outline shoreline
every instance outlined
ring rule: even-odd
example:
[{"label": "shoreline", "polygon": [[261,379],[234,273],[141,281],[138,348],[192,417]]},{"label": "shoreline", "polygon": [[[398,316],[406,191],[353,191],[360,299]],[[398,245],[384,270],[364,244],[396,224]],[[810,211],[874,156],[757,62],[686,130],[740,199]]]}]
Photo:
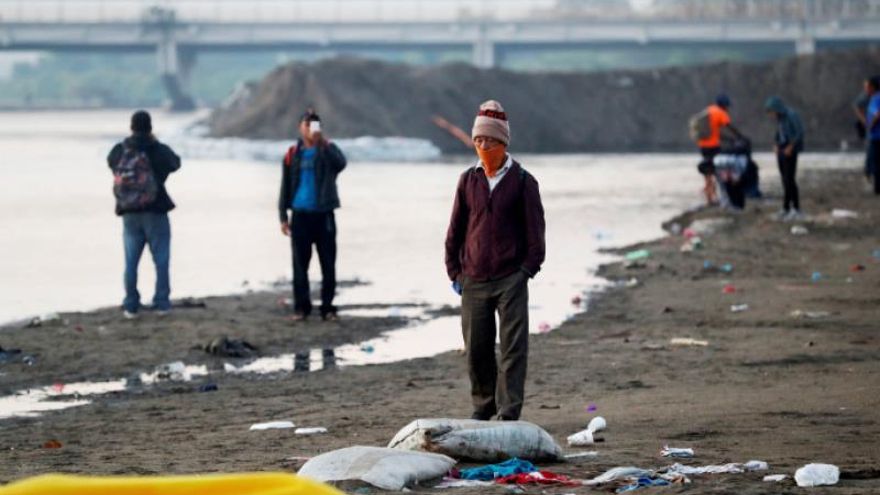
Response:
[{"label": "shoreline", "polygon": [[[583,428],[591,416],[584,410],[592,403],[609,422],[605,443],[595,445],[600,457],[540,467],[583,479],[620,464],[656,468],[673,463],[657,454],[664,443],[697,450],[692,465],[764,459],[774,472],[788,473],[808,462],[837,463],[844,472],[875,469],[880,459],[872,441],[880,432],[876,411],[880,401],[870,390],[880,368],[880,337],[876,333],[880,260],[871,258],[872,249],[879,249],[877,198],[862,192],[857,170],[807,170],[800,178],[806,213],[814,214],[806,236],[792,236],[789,224],[768,220],[777,200],[748,205],[746,213],[731,216],[715,209],[683,213],[665,223],[729,217],[730,223],[703,237],[705,248],[685,255],[678,251],[684,240],[675,235],[612,250],[620,253],[636,248],[650,249],[650,257],[627,268],[623,262],[600,265],[597,274],[612,281],[639,279],[634,287],[616,286],[590,296],[588,309],[548,334],[532,334],[524,419],[543,425],[561,444],[566,436]],[[304,457],[351,445],[384,445],[402,426],[419,417],[469,417],[468,383],[462,357],[454,351],[427,358],[306,373],[281,373],[260,377],[226,374],[212,377],[219,391],[199,394],[193,384],[165,383],[146,389],[95,397],[93,404],[32,418],[2,420],[0,447],[8,450],[0,482],[51,471],[97,474],[156,474],[258,470],[296,470]],[[339,330],[318,322],[295,326],[278,321],[259,329],[253,315],[267,313],[282,320],[272,301],[244,298],[218,308],[216,320],[184,317],[188,339],[157,328],[121,329],[117,335],[126,348],[162,338],[153,352],[162,357],[178,343],[231,326],[269,337],[269,347],[369,334],[383,325],[372,318]],[[64,349],[83,371],[92,363],[103,371],[129,362],[101,348],[106,338],[86,327],[83,332],[56,329],[45,342]],[[798,493],[792,482],[766,486],[756,474],[695,476],[688,492]],[[291,419],[299,426],[326,426],[327,435],[301,438],[285,432],[269,436],[246,431],[251,422]],[[880,488],[880,478],[840,481],[847,493],[873,493]],[[669,343],[673,336],[706,340],[708,346],[676,347]],[[835,219],[827,213],[837,207],[860,212],[856,219]],[[503,487],[455,490],[455,494],[508,493]],[[733,264],[731,273],[703,269],[704,261]],[[796,310],[828,312],[818,319],[791,316]],[[29,337],[23,329],[9,346],[25,348]],[[48,438],[62,441],[62,449],[46,450],[40,447]],[[749,310],[733,314],[729,307],[749,303]],[[824,275],[817,283],[810,280],[814,270]],[[587,493],[585,488],[565,488],[564,492]],[[723,294],[723,286],[734,285],[735,293]],[[52,371],[35,374],[52,380]],[[25,374],[19,384],[37,376]]]}]

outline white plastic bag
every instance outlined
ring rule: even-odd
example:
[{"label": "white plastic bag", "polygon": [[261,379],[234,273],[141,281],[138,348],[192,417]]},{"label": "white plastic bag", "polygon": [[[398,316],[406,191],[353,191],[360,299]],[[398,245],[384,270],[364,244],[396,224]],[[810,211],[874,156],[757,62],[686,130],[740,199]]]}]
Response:
[{"label": "white plastic bag", "polygon": [[459,459],[469,459],[477,461],[491,462],[502,461],[514,457],[534,461],[562,459],[562,450],[545,430],[535,424],[523,421],[487,421],[439,418],[415,420],[398,432],[388,445],[392,448],[411,450],[419,450],[444,454]]},{"label": "white plastic bag", "polygon": [[603,417],[597,416],[591,420],[586,429],[571,435],[567,437],[567,441],[570,446],[583,446],[592,444],[596,441],[593,436],[596,432],[603,430],[607,427],[607,422]]},{"label": "white plastic bag", "polygon": [[419,482],[444,476],[456,464],[455,460],[443,455],[376,447],[354,446],[322,454],[311,459],[303,465],[298,474],[305,477],[324,482],[349,481],[362,481],[382,489],[398,491]]},{"label": "white plastic bag", "polygon": [[836,465],[811,463],[799,468],[796,472],[794,477],[798,486],[803,487],[809,487],[827,485],[835,485],[839,480],[839,469]]}]

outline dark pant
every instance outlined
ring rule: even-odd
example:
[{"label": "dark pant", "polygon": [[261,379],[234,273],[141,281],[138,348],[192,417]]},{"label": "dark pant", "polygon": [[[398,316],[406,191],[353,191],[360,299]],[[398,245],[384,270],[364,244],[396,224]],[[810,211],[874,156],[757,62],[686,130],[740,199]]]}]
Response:
[{"label": "dark pant", "polygon": [[868,144],[866,155],[865,172],[867,177],[873,177],[874,193],[876,194],[880,194],[880,140],[870,140]]},{"label": "dark pant", "polygon": [[796,181],[798,152],[793,152],[790,156],[786,156],[781,149],[777,154],[777,161],[784,191],[783,210],[788,211],[792,208],[799,210],[800,208],[798,187]]},{"label": "dark pant", "polygon": [[[510,419],[518,419],[523,405],[528,351],[528,277],[524,272],[519,271],[500,280],[481,282],[464,279],[462,299],[462,327],[471,384],[471,394],[475,414],[487,419],[496,413]],[[500,365],[496,363],[495,350],[496,331],[495,314],[497,310],[500,321]]]},{"label": "dark pant", "polygon": [[292,251],[294,311],[308,316],[312,310],[308,272],[312,254],[312,244],[316,247],[322,274],[321,301],[320,311],[322,316],[336,312],[336,308],[332,305],[336,288],[335,264],[336,258],[336,228],[334,212],[312,212],[294,211],[290,222]]},{"label": "dark pant", "polygon": [[154,262],[156,273],[156,283],[153,301],[153,308],[160,310],[166,310],[171,309],[169,272],[170,260],[170,240],[171,236],[170,225],[167,213],[140,212],[123,214],[123,233],[125,257],[125,269],[124,282],[126,294],[123,304],[124,309],[130,312],[137,312],[140,307],[140,295],[137,288],[138,272],[138,266],[145,246],[148,245]]}]

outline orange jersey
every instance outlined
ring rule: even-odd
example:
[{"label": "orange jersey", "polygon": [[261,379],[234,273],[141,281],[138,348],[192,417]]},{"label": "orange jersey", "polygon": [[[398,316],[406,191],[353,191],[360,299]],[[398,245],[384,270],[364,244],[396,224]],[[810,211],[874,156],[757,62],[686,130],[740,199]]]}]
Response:
[{"label": "orange jersey", "polygon": [[701,148],[710,148],[719,147],[721,143],[721,128],[725,126],[730,125],[731,121],[729,114],[721,107],[714,104],[708,107],[709,120],[711,132],[709,137],[698,142],[698,146]]}]

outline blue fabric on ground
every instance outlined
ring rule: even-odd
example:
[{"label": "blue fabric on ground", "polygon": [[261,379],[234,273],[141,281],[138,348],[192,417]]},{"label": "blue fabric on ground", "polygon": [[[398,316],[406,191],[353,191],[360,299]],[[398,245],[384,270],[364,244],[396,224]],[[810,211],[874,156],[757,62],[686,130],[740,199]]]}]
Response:
[{"label": "blue fabric on ground", "polygon": [[501,463],[460,470],[460,478],[467,480],[491,481],[497,478],[517,474],[534,472],[539,470],[531,463],[517,458],[513,458]]},{"label": "blue fabric on ground", "polygon": [[638,480],[628,485],[623,486],[617,489],[615,493],[623,493],[633,491],[645,487],[667,486],[671,484],[670,482],[661,478],[640,477]]}]

